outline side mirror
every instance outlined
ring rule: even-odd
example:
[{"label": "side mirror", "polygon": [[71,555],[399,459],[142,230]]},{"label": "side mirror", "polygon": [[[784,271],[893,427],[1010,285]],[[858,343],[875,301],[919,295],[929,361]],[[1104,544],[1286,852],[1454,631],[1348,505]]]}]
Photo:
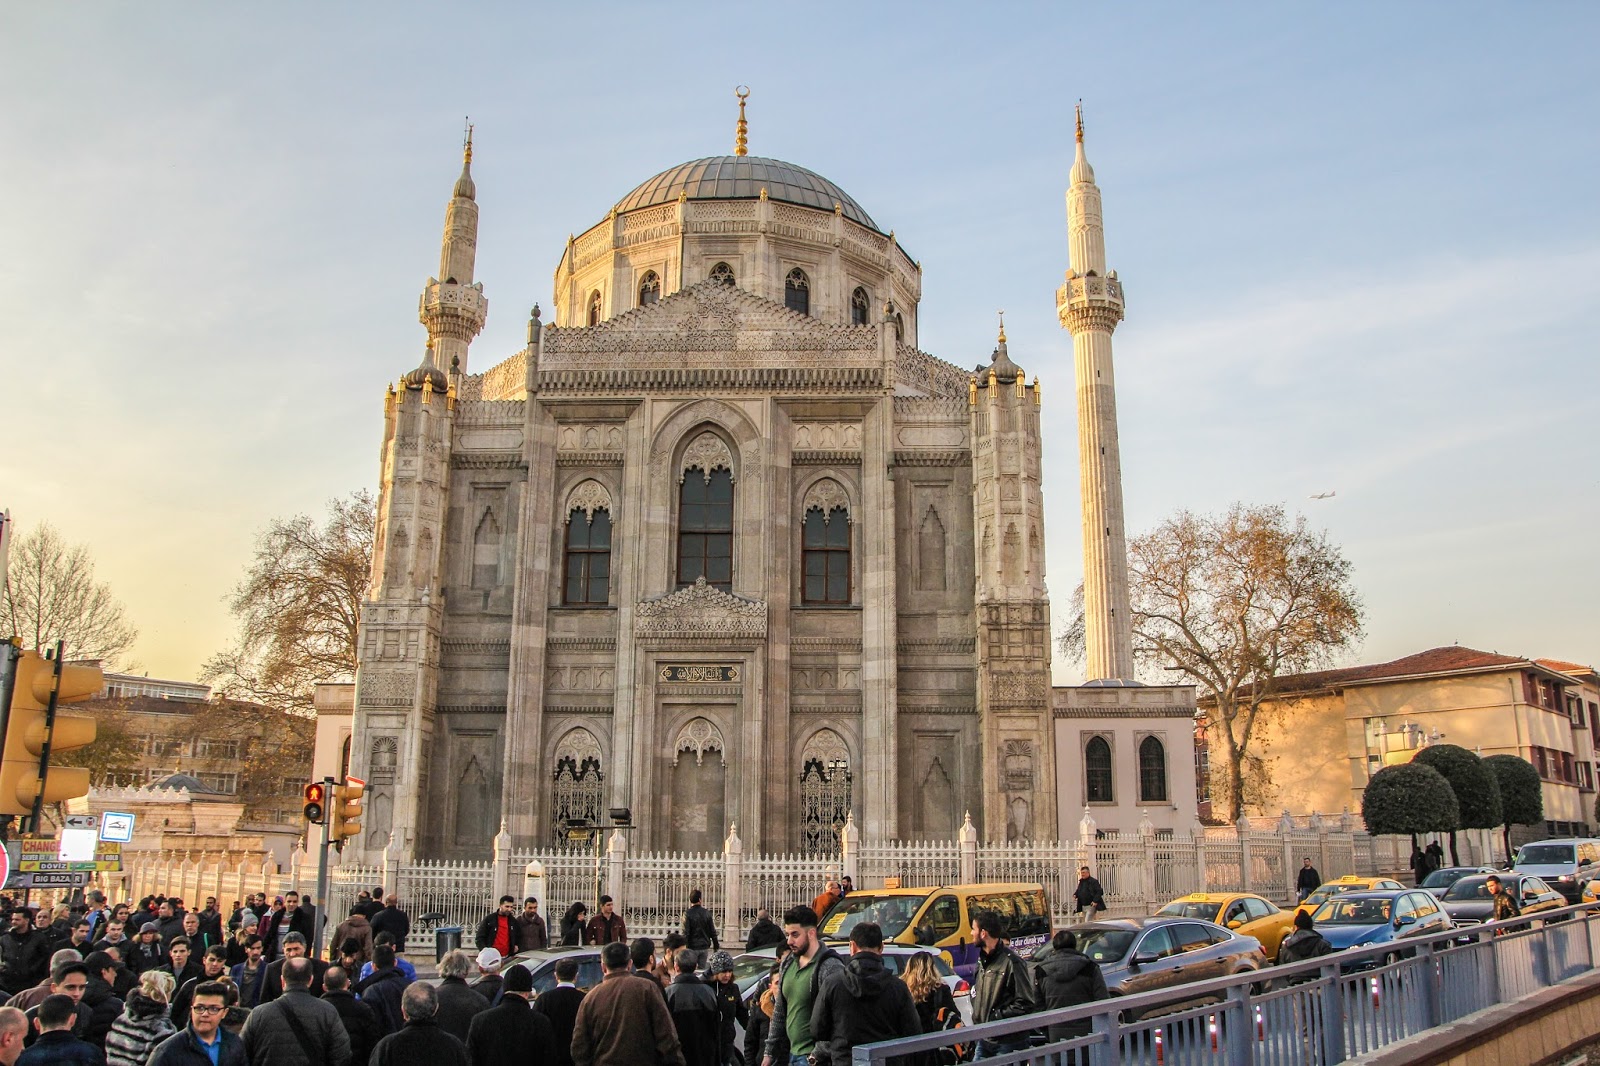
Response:
[{"label": "side mirror", "polygon": [[1157,962],[1160,957],[1153,953],[1143,952],[1134,955],[1131,960],[1132,969],[1140,966],[1147,965]]},{"label": "side mirror", "polygon": [[1230,929],[1241,929],[1244,924],[1243,920],[1239,919],[1233,919],[1227,922],[1227,927]]},{"label": "side mirror", "polygon": [[1396,928],[1415,924],[1416,920],[1416,916],[1412,914],[1406,914],[1400,916],[1396,919],[1394,924]]}]

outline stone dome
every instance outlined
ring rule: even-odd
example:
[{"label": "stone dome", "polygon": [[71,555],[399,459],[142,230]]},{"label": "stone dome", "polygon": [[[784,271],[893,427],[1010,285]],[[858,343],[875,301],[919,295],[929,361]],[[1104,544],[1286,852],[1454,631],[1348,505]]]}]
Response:
[{"label": "stone dome", "polygon": [[763,157],[730,155],[709,157],[685,162],[647,179],[615,205],[618,213],[677,201],[681,194],[692,200],[759,199],[761,188],[766,188],[770,200],[832,212],[835,202],[840,203],[844,217],[881,233],[881,229],[851,196],[829,180],[809,170],[784,161]]},{"label": "stone dome", "polygon": [[207,786],[195,777],[180,771],[159,779],[151,784],[152,788],[186,789],[193,795],[220,795],[217,791]]}]

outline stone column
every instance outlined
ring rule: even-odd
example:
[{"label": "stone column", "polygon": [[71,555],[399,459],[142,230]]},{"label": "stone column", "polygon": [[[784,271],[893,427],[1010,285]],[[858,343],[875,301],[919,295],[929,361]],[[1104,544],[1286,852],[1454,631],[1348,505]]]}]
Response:
[{"label": "stone column", "polygon": [[853,819],[853,812],[849,812],[840,833],[841,847],[841,868],[840,876],[849,876],[855,884],[859,874],[860,832]]},{"label": "stone column", "polygon": [[742,936],[743,882],[743,845],[737,833],[737,823],[731,823],[724,844],[724,895],[725,905],[722,940],[731,944],[739,942]]},{"label": "stone column", "polygon": [[978,833],[972,821],[969,810],[964,815],[963,825],[958,829],[958,847],[960,867],[960,879],[962,883],[969,884],[978,883]]},{"label": "stone column", "polygon": [[492,883],[495,902],[497,906],[499,898],[510,893],[512,881],[511,872],[511,837],[508,831],[506,821],[502,819],[499,831],[493,839],[493,868]]},{"label": "stone column", "polygon": [[1141,816],[1137,827],[1146,861],[1140,867],[1141,892],[1143,904],[1147,909],[1153,909],[1156,898],[1155,866],[1152,860],[1154,855],[1155,828],[1147,810],[1141,808]]},{"label": "stone column", "polygon": [[531,897],[536,899],[550,914],[546,873],[543,863],[537,860],[531,860],[524,866],[522,890],[524,899]]},{"label": "stone column", "polygon": [[621,831],[614,830],[607,844],[607,862],[606,893],[616,900],[623,901],[623,887],[625,883],[625,868],[627,853],[627,844]]}]

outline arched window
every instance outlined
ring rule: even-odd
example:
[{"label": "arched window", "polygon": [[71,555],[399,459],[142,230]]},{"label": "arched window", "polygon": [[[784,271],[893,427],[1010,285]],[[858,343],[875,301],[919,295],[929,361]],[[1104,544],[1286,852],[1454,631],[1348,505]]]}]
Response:
[{"label": "arched window", "polygon": [[894,315],[894,327],[897,342],[904,343],[905,339],[905,329],[903,316],[897,312]]},{"label": "arched window", "polygon": [[601,753],[595,737],[585,729],[578,728],[571,731],[562,738],[557,747],[552,792],[552,830],[557,844],[565,844],[569,819],[582,819],[598,826],[601,821],[604,779],[601,767]]},{"label": "arched window", "polygon": [[725,262],[718,262],[711,270],[709,275],[710,279],[731,287],[735,285],[736,279],[732,266]]},{"label": "arched window", "polygon": [[654,270],[646,272],[641,279],[639,287],[638,300],[639,306],[645,306],[659,302],[661,293],[661,284],[659,276]]},{"label": "arched window", "polygon": [[569,605],[605,605],[609,598],[609,567],[611,547],[611,521],[608,509],[601,508],[587,514],[583,507],[575,507],[569,512],[567,523],[564,602]]},{"label": "arched window", "polygon": [[800,268],[794,268],[788,274],[785,281],[785,307],[803,314],[809,314],[809,281],[807,276]]},{"label": "arched window", "polygon": [[733,528],[733,484],[730,470],[720,466],[708,472],[695,467],[685,471],[680,487],[677,580],[678,587],[692,586],[702,576],[709,585],[731,592],[731,575]]},{"label": "arched window", "polygon": [[814,855],[833,855],[839,852],[839,835],[851,810],[851,789],[853,780],[847,748],[839,735],[829,729],[822,729],[806,742],[802,753],[801,794],[801,840],[803,853]]},{"label": "arched window", "polygon": [[869,324],[870,298],[864,288],[858,287],[854,291],[851,298],[851,324],[857,326]]},{"label": "arched window", "polygon": [[602,298],[600,292],[597,290],[592,293],[588,303],[587,326],[595,326],[600,323],[602,310]]},{"label": "arched window", "polygon": [[1112,756],[1110,745],[1103,737],[1096,736],[1089,739],[1084,750],[1084,761],[1086,788],[1086,801],[1092,803],[1114,803]]},{"label": "arched window", "polygon": [[826,510],[821,506],[812,506],[806,511],[802,534],[803,580],[803,602],[811,604],[849,604],[851,589],[851,526],[845,506],[839,505]]},{"label": "arched window", "polygon": [[1163,743],[1156,736],[1147,736],[1140,744],[1138,753],[1140,788],[1140,802],[1165,803],[1168,798],[1165,752]]}]

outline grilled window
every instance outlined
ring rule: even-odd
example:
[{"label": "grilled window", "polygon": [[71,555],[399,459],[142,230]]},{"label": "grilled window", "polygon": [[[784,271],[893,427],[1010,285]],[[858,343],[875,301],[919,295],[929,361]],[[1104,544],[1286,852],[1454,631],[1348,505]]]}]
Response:
[{"label": "grilled window", "polygon": [[870,299],[864,288],[858,287],[854,291],[851,298],[851,324],[856,326],[869,324]]},{"label": "grilled window", "polygon": [[794,268],[788,274],[785,281],[785,307],[803,314],[810,314],[809,280],[806,274],[800,268]]},{"label": "grilled window", "polygon": [[654,270],[646,272],[641,279],[639,287],[638,302],[641,307],[659,302],[661,294],[661,284],[659,276]]}]

